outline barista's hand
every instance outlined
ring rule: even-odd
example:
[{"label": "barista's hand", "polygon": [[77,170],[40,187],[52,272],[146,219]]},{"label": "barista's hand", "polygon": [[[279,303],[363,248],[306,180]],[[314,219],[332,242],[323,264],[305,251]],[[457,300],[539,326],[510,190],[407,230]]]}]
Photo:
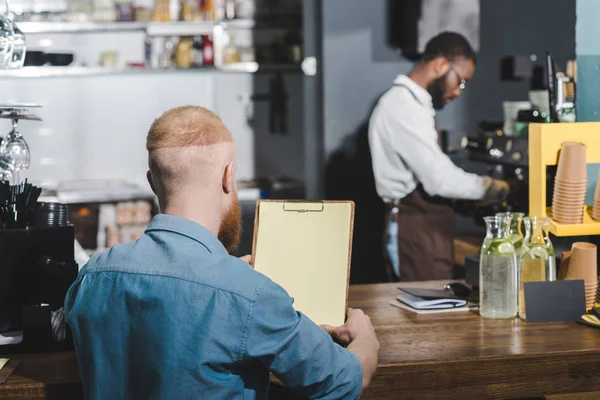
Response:
[{"label": "barista's hand", "polygon": [[252,257],[251,255],[248,255],[238,258],[243,261],[248,263],[248,264],[252,265]]},{"label": "barista's hand", "polygon": [[510,192],[510,186],[506,181],[489,178],[489,179],[487,188],[484,199],[487,203],[493,204],[500,203],[506,200]]},{"label": "barista's hand", "polygon": [[348,308],[348,317],[345,324],[338,327],[334,327],[327,325],[321,325],[321,328],[331,335],[334,341],[343,346],[346,347],[352,343],[358,336],[375,342],[377,341],[374,329],[369,317],[360,309],[354,309]]}]

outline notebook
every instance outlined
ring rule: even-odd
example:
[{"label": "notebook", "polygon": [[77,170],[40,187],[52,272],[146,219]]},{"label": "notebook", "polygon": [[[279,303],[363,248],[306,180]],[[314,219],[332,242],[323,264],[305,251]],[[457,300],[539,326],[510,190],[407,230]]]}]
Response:
[{"label": "notebook", "polygon": [[[397,300],[413,308],[421,310],[424,309],[441,309],[462,307],[467,304],[467,300],[458,297],[450,294],[445,294],[443,291],[439,292],[425,289],[421,290],[417,289],[400,289],[400,293]],[[422,296],[418,294],[422,292]]]},{"label": "notebook", "polygon": [[418,314],[428,314],[451,313],[469,311],[475,311],[479,309],[479,305],[468,303],[467,306],[439,309],[416,309],[409,306],[399,301],[394,301],[389,303],[395,307]]},{"label": "notebook", "polygon": [[284,288],[293,299],[295,309],[303,313],[317,324],[326,324],[337,326],[344,324],[346,314],[354,215],[354,203],[349,201],[333,201],[317,202],[261,200],[257,202],[253,249],[253,265],[256,270],[267,276]]}]

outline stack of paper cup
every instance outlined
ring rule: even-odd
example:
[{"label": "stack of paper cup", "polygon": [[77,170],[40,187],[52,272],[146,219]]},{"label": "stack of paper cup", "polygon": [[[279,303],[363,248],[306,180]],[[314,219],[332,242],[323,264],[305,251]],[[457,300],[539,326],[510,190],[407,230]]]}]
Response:
[{"label": "stack of paper cup", "polygon": [[564,224],[575,224],[582,223],[587,185],[587,177],[586,148],[584,144],[575,142],[567,142],[562,145],[556,176],[553,195],[552,210],[553,218],[556,222]]},{"label": "stack of paper cup", "polygon": [[584,280],[586,303],[587,308],[591,308],[594,304],[598,295],[597,252],[597,248],[594,244],[583,242],[577,242],[572,245],[572,251],[565,261],[561,262],[561,269],[566,268],[565,272],[560,274],[566,280]]}]

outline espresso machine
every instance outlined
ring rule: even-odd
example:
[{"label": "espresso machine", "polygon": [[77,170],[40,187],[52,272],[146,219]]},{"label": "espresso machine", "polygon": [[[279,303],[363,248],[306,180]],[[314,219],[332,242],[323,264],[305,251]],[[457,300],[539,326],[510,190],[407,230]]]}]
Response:
[{"label": "espresso machine", "polygon": [[[468,160],[484,164],[488,175],[493,178],[507,180],[511,186],[511,194],[503,204],[489,205],[478,203],[467,209],[467,214],[474,217],[479,226],[483,226],[482,218],[500,212],[512,211],[528,214],[529,202],[529,182],[528,123],[567,123],[575,120],[575,95],[576,67],[571,60],[567,66],[567,75],[556,72],[556,66],[550,53],[546,56],[546,68],[537,67],[530,94],[531,107],[519,110],[514,121],[515,128],[511,132],[507,131],[507,121],[495,123],[482,122],[476,135],[463,137],[460,145],[468,154]],[[479,257],[466,257],[465,268],[467,283],[478,287],[479,275]],[[546,168],[546,204],[552,204],[552,197],[557,166]],[[545,85],[541,89],[539,83],[541,75],[545,80]],[[554,245],[561,241],[557,238]]]},{"label": "espresso machine", "polygon": [[[571,122],[575,120],[575,100],[576,66],[574,61],[569,61],[565,74],[558,72],[552,55],[547,53],[545,67],[538,66],[533,69],[529,98],[530,102],[523,102],[528,106],[517,110],[513,108],[514,115],[507,117],[507,107],[510,111],[511,102],[505,102],[505,122],[481,122],[476,135],[462,138],[461,147],[469,154],[469,160],[485,164],[488,175],[494,178],[506,180],[511,184],[511,194],[507,201],[499,205],[474,207],[473,214],[477,218],[503,211],[528,213],[528,159],[528,124],[533,123],[546,123]],[[546,187],[546,203],[551,204],[556,167],[548,168]]]},{"label": "espresso machine", "polygon": [[479,131],[477,135],[462,138],[461,146],[467,153],[470,161],[484,164],[487,175],[493,178],[505,180],[511,184],[511,195],[504,203],[490,205],[482,203],[475,203],[469,212],[477,221],[482,223],[482,217],[505,211],[520,212],[527,213],[528,205],[528,141],[526,137],[506,136],[501,129],[502,123],[496,123],[482,122],[479,127]]}]

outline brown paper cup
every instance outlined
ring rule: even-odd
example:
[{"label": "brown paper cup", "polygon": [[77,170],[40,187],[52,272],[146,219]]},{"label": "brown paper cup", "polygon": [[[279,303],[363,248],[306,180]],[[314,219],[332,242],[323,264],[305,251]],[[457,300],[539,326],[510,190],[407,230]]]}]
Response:
[{"label": "brown paper cup", "polygon": [[595,296],[597,293],[597,286],[589,288],[587,288],[585,290],[586,295],[590,294]]},{"label": "brown paper cup", "polygon": [[583,214],[580,212],[573,212],[571,213],[555,211],[553,214],[553,219],[557,220],[558,219],[562,221],[565,221],[577,223],[579,221],[583,219]]},{"label": "brown paper cup", "polygon": [[568,214],[553,210],[553,212],[552,219],[559,223],[571,223],[575,224],[580,223],[583,221],[583,213],[576,213]]},{"label": "brown paper cup", "polygon": [[554,202],[552,208],[555,214],[582,214],[584,211],[584,204],[578,204],[568,205],[561,202],[556,202],[555,204]]},{"label": "brown paper cup", "polygon": [[586,155],[586,149],[585,144],[573,142],[566,142],[562,144],[558,165],[556,179],[560,181],[579,183],[587,180]]},{"label": "brown paper cup", "polygon": [[552,198],[553,202],[560,202],[568,204],[577,204],[581,203],[582,207],[585,201],[585,192],[584,194],[572,195],[570,195],[554,194]]},{"label": "brown paper cup", "polygon": [[588,180],[587,178],[583,180],[579,181],[568,180],[557,178],[555,178],[554,183],[555,181],[555,185],[561,185],[569,187],[580,187],[588,184]]},{"label": "brown paper cup", "polygon": [[566,276],[567,280],[583,279],[586,284],[593,284],[598,282],[597,267],[597,249],[595,245],[587,242],[577,242],[573,244]]},{"label": "brown paper cup", "polygon": [[552,194],[553,199],[565,199],[574,200],[585,199],[586,195],[587,195],[587,191],[583,190],[584,191],[564,191],[555,189],[555,190]]},{"label": "brown paper cup", "polygon": [[553,213],[553,215],[575,215],[575,216],[583,214],[585,210],[583,205],[573,206],[566,206],[559,203],[554,203],[552,207]]},{"label": "brown paper cup", "polygon": [[575,196],[587,195],[587,188],[569,188],[562,186],[556,186],[553,192],[553,196],[557,195],[574,197]]},{"label": "brown paper cup", "polygon": [[580,220],[574,219],[567,219],[557,218],[553,218],[553,220],[557,223],[564,225],[574,225],[581,224],[583,220],[584,219],[578,219]]},{"label": "brown paper cup", "polygon": [[582,182],[580,183],[576,183],[560,181],[555,181],[555,183],[554,187],[557,188],[562,188],[566,190],[574,190],[587,189],[588,183],[587,181]]}]

